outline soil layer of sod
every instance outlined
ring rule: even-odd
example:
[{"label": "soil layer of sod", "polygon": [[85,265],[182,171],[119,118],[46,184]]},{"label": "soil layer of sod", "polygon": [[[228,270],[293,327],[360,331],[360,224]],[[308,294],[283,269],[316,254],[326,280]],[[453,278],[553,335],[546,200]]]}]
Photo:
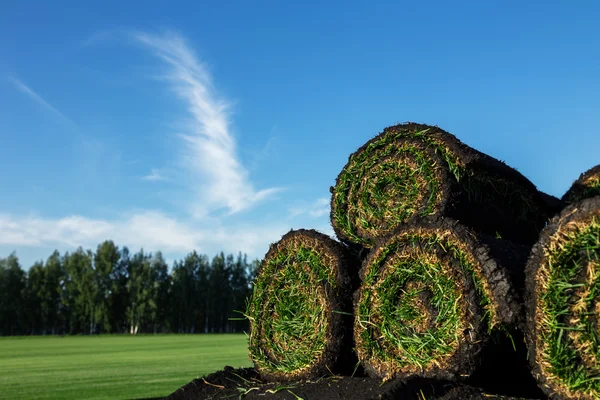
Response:
[{"label": "soil layer of sod", "polygon": [[356,284],[358,267],[342,245],[327,236],[312,230],[300,230],[287,232],[280,241],[272,245],[263,260],[254,283],[254,291],[248,305],[247,316],[250,321],[249,352],[257,370],[263,378],[278,381],[288,381],[319,376],[328,373],[348,373],[356,364],[356,359],[352,351],[352,293]]},{"label": "soil layer of sod", "polygon": [[484,350],[490,346],[499,346],[497,339],[514,330],[523,322],[522,295],[518,289],[523,286],[523,268],[528,254],[527,249],[505,241],[477,234],[453,220],[441,217],[430,217],[401,227],[389,236],[380,240],[364,261],[360,274],[362,281],[356,300],[354,336],[359,359],[369,375],[387,379],[414,376],[455,380],[470,376],[481,366]]},{"label": "soil layer of sod", "polygon": [[336,179],[335,187],[331,187],[331,223],[339,239],[348,244],[371,249],[377,239],[390,234],[399,224],[433,214],[442,215],[455,219],[479,232],[531,245],[537,240],[539,232],[550,215],[545,201],[532,183],[521,174],[504,163],[471,148],[461,142],[454,136],[437,127],[412,123],[407,123],[386,128],[383,132],[366,143],[350,156],[348,162]]},{"label": "soil layer of sod", "polygon": [[597,165],[580,175],[580,176],[563,196],[562,200],[568,203],[572,203],[589,197],[600,196],[600,165]]},{"label": "soil layer of sod", "polygon": [[541,388],[554,399],[600,399],[600,195],[571,204],[551,220],[549,224],[541,233],[539,242],[533,247],[527,266],[527,332],[529,353],[534,375],[538,380]]},{"label": "soil layer of sod", "polygon": [[[398,380],[382,383],[380,379],[365,377],[346,377],[329,375],[316,379],[284,384],[280,383],[265,383],[252,368],[238,369],[227,367],[225,369],[193,381],[168,396],[166,400],[190,400],[233,399],[256,400],[260,399],[303,400],[416,400],[493,400],[542,399],[537,396],[527,397],[527,392],[513,397],[498,395],[488,390],[467,385],[421,378],[409,379],[405,381]],[[519,392],[519,386],[512,386],[513,391]]]}]

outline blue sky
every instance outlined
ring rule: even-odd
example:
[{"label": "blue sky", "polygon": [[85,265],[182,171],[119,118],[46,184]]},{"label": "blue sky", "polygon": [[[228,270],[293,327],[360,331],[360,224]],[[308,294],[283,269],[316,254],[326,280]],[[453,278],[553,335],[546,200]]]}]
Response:
[{"label": "blue sky", "polygon": [[134,249],[162,250],[170,261],[194,249],[212,256],[219,251],[248,253],[252,257],[262,257],[270,245],[291,228],[314,228],[333,235],[328,219],[329,188],[353,151],[384,128],[399,122],[414,121],[437,125],[455,134],[460,140],[515,167],[544,191],[560,197],[580,173],[600,162],[600,32],[596,19],[600,9],[598,2],[509,1],[419,2],[241,2],[57,2],[5,2],[0,18],[0,240],[1,257],[15,250],[26,268],[56,249],[93,248],[105,238]]}]

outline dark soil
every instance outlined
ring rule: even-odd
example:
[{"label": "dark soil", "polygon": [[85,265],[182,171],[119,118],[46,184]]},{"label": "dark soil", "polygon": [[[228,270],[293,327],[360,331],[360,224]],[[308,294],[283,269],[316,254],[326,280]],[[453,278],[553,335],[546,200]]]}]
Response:
[{"label": "dark soil", "polygon": [[564,207],[566,206],[566,202],[556,197],[540,191],[539,193],[546,206],[547,216],[551,217],[561,212]]},{"label": "dark soil", "polygon": [[[236,369],[225,367],[225,369],[193,381],[168,396],[168,400],[232,399],[260,399],[311,400],[315,399],[324,400],[336,399],[357,400],[379,399],[386,400],[398,399],[439,400],[458,400],[479,399],[483,400],[506,399],[540,399],[544,397],[510,397],[472,386],[428,379],[411,379],[404,381],[397,380],[383,383],[377,378],[329,376],[314,380],[283,384],[279,383],[264,383],[252,368]],[[504,379],[503,373],[497,371],[498,378],[505,382],[504,391],[519,392],[521,388]],[[524,395],[530,392],[525,388]]]}]

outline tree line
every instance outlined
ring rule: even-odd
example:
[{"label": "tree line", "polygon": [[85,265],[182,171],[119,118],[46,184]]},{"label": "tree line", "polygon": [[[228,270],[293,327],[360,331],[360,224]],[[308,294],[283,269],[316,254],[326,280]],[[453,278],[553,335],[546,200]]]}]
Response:
[{"label": "tree line", "polygon": [[0,335],[32,335],[45,334],[60,335],[114,333],[185,333],[240,332],[248,330],[248,324],[241,313],[245,310],[247,297],[251,294],[251,284],[259,265],[259,260],[248,261],[247,256],[220,253],[210,260],[208,256],[191,251],[184,259],[174,262],[170,271],[161,253],[146,253],[143,249],[133,255],[127,247],[119,247],[109,240],[98,245],[95,252],[81,248],[63,255],[55,250],[46,261],[38,261],[25,272],[14,252],[6,258],[0,258]]}]

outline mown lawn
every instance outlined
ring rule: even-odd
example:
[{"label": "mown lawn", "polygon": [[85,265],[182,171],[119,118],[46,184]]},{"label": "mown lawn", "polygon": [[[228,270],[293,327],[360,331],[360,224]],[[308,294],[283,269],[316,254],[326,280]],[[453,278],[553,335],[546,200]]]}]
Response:
[{"label": "mown lawn", "polygon": [[0,399],[139,399],[166,396],[191,380],[230,365],[236,367],[249,366],[246,335],[241,334],[209,334],[205,335],[151,335],[129,336],[122,335],[58,337],[0,337]]}]

